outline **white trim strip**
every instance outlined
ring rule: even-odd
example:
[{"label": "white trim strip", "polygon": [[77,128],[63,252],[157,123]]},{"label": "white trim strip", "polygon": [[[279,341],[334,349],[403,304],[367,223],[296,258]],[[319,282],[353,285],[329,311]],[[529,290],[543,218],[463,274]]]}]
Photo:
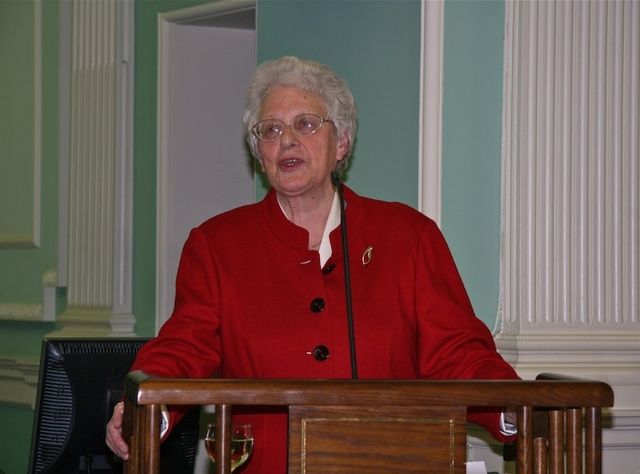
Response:
[{"label": "white trim strip", "polygon": [[436,1],[423,0],[421,6],[421,39],[422,43],[420,89],[419,169],[419,178],[418,201],[419,210],[433,219],[439,226],[441,218],[442,118],[443,36],[444,30],[444,2],[440,0]]}]

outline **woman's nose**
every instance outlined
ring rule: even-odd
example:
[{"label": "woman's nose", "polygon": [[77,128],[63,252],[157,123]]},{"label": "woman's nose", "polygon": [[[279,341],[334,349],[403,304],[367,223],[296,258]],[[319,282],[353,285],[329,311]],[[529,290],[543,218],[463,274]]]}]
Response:
[{"label": "woman's nose", "polygon": [[298,137],[293,131],[291,124],[285,124],[283,130],[282,134],[280,138],[281,146],[287,148],[298,143]]}]

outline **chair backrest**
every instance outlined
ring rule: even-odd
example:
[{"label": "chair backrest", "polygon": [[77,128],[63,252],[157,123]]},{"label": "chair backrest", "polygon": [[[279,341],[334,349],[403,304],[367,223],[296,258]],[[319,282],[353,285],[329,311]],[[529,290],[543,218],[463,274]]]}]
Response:
[{"label": "chair backrest", "polygon": [[[153,474],[159,472],[159,437],[160,405],[216,405],[216,474],[230,473],[230,433],[232,406],[237,405],[283,405],[289,407],[289,473],[342,472],[376,473],[385,472],[419,472],[464,474],[466,458],[466,407],[512,406],[518,408],[518,474],[550,472],[582,473],[582,412],[584,407],[586,419],[586,473],[601,473],[601,408],[613,406],[613,393],[610,386],[602,382],[579,380],[562,380],[554,376],[545,376],[546,380],[528,381],[466,380],[434,381],[271,380],[167,379],[150,377],[140,371],[128,375],[125,390],[125,418],[124,437],[130,441],[130,460],[124,465],[127,474]],[[533,417],[534,408],[544,409],[550,421],[543,441],[534,441]],[[558,470],[560,457],[564,458],[565,440],[567,448],[567,470]],[[550,446],[548,456],[546,450],[547,438]]]}]

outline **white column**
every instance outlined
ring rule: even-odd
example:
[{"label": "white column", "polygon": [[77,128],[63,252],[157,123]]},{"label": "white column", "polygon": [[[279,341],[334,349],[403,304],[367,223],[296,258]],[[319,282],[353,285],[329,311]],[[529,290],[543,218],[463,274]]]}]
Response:
[{"label": "white column", "polygon": [[538,372],[551,371],[603,380],[613,385],[617,401],[605,434],[604,472],[626,472],[640,463],[640,161],[638,136],[640,132],[640,3],[632,0],[606,2],[556,1],[508,1],[506,15],[503,180],[502,296],[499,316],[503,325],[497,340],[501,352],[524,378],[533,378]]},{"label": "white column", "polygon": [[132,2],[111,0],[74,0],[71,15],[71,52],[68,173],[67,179],[68,221],[66,267],[63,272],[67,294],[67,310],[57,319],[63,325],[62,332],[71,335],[133,335],[134,318],[131,311],[132,186],[132,44]]}]

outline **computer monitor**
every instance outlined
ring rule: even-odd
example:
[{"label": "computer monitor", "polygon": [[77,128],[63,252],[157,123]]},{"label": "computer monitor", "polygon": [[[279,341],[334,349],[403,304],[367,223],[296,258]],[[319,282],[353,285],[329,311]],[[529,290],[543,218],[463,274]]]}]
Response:
[{"label": "computer monitor", "polygon": [[[125,379],[138,351],[148,339],[134,338],[43,338],[32,442],[29,474],[120,474],[123,470],[123,463],[115,458],[105,443],[106,424],[110,418],[115,404],[121,400]],[[195,461],[195,453],[199,432],[199,409],[194,409],[172,431],[171,435],[161,445],[161,471],[168,473],[192,473]]]}]

